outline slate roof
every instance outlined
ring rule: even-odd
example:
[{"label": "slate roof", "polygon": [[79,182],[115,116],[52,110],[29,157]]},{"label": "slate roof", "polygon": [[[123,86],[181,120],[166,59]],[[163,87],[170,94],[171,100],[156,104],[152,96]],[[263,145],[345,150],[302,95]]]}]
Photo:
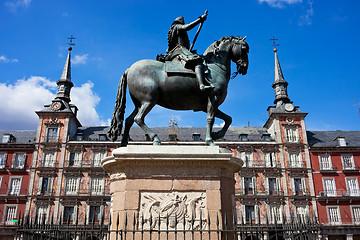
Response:
[{"label": "slate roof", "polygon": [[36,130],[0,130],[0,143],[2,143],[2,139],[4,134],[10,134],[14,136],[16,140],[15,143],[19,143],[24,144],[34,143],[35,141],[36,134]]},{"label": "slate roof", "polygon": [[360,147],[360,131],[344,131],[338,130],[336,131],[307,131],[307,135],[309,144],[312,147],[334,147],[339,146],[337,141],[336,138],[339,137],[344,137],[348,147]]},{"label": "slate roof", "polygon": [[[269,134],[266,128],[262,127],[230,127],[225,136],[221,141],[240,141],[240,134],[244,134],[248,135],[248,141],[264,141],[263,136],[265,134]],[[200,134],[200,141],[205,139],[205,135],[206,127],[179,127],[178,129],[177,140],[185,142],[188,141],[193,141],[193,134]],[[107,134],[109,127],[101,126],[96,127],[82,127],[78,128],[78,134],[83,134],[83,141],[95,141],[99,140],[99,135]],[[146,141],[145,132],[139,127],[132,127],[130,131],[130,137],[131,141]],[[153,127],[152,130],[157,133],[161,141],[169,141],[169,127]],[[215,132],[221,128],[214,128]],[[76,140],[75,138],[72,140]]]}]

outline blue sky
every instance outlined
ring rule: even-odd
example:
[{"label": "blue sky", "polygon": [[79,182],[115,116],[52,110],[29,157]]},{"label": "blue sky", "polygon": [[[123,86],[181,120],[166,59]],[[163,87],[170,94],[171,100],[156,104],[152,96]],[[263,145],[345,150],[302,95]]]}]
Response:
[{"label": "blue sky", "polygon": [[[231,80],[227,99],[219,108],[233,117],[233,126],[263,126],[267,118],[267,107],[273,104],[274,93],[271,87],[273,79],[274,58],[270,38],[274,36],[279,39],[278,55],[285,79],[289,82],[288,93],[292,101],[303,111],[309,113],[306,119],[307,128],[311,130],[360,130],[360,116],[355,99],[360,103],[360,49],[359,45],[360,1],[279,0],[215,1],[167,1],[163,0],[147,1],[143,0],[119,1],[64,0],[58,1],[36,0],[2,0],[0,7],[0,129],[36,129],[37,117],[34,111],[41,110],[43,105],[50,103],[56,92],[56,82],[60,77],[66,58],[68,37],[72,34],[76,37],[72,55],[72,79],[75,85],[71,93],[72,102],[79,107],[79,118],[84,126],[109,124],[113,110],[118,82],[123,72],[133,63],[142,59],[154,59],[157,54],[164,53],[167,47],[166,36],[171,23],[176,17],[183,15],[186,22],[193,21],[207,10],[210,12],[194,47],[201,53],[214,41],[224,36],[235,35],[247,36],[247,41],[250,47],[248,74]],[[145,118],[149,126],[167,126],[169,120],[174,117],[182,127],[191,126],[205,126],[207,116],[203,113],[185,112],[176,112],[157,107]],[[131,101],[129,97],[126,116],[132,111]],[[194,37],[197,28],[189,32],[190,40]]]}]

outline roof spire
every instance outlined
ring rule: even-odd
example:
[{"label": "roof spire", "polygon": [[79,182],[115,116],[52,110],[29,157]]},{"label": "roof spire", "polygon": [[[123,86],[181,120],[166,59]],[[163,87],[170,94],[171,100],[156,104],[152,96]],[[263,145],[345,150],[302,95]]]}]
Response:
[{"label": "roof spire", "polygon": [[59,81],[57,81],[58,89],[57,94],[55,99],[61,99],[69,103],[70,101],[70,91],[73,86],[73,84],[71,81],[71,54],[72,46],[75,45],[71,40],[75,39],[72,34],[68,39],[70,39],[69,45],[70,45],[68,49],[69,50],[68,54],[63,70],[61,77]]},{"label": "roof spire", "polygon": [[289,103],[290,99],[287,94],[287,87],[288,83],[285,81],[278,58],[277,52],[277,48],[276,47],[280,45],[275,43],[275,41],[279,39],[272,38],[272,39],[274,48],[273,50],[275,54],[275,60],[274,77],[274,81],[272,85],[273,88],[275,92],[275,98],[274,102],[277,106],[281,105],[285,103]]}]

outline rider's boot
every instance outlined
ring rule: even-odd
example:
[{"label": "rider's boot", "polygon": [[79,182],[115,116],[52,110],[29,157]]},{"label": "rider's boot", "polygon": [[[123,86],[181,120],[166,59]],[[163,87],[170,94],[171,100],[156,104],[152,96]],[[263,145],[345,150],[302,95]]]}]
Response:
[{"label": "rider's boot", "polygon": [[202,64],[198,64],[200,65],[195,66],[195,71],[196,75],[199,85],[200,90],[203,91],[210,89],[213,89],[214,87],[211,83],[210,86],[204,85],[204,73]]}]

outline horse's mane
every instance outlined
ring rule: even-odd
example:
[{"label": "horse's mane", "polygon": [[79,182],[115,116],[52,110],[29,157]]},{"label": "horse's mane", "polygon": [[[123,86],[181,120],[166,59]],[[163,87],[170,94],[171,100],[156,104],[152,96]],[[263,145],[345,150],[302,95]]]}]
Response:
[{"label": "horse's mane", "polygon": [[232,36],[224,36],[226,37],[221,37],[221,39],[217,40],[208,47],[204,53],[203,56],[207,62],[208,61],[213,57],[216,56],[220,48],[220,45],[225,42],[230,41],[235,41],[239,42],[244,41],[243,38],[239,37],[239,38]]}]

